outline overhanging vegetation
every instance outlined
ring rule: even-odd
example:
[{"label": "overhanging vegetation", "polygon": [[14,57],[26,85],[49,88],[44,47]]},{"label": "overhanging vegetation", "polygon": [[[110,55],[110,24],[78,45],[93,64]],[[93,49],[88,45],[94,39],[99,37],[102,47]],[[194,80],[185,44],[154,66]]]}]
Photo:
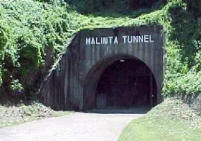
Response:
[{"label": "overhanging vegetation", "polygon": [[165,53],[166,51],[166,67],[163,94],[168,96],[178,94],[197,94],[201,92],[201,23],[198,16],[193,10],[192,6],[197,6],[199,10],[199,0],[193,2],[198,2],[189,7],[181,0],[169,0],[165,6],[162,2],[157,2],[153,8],[143,9],[139,9],[134,11],[130,10],[123,10],[119,12],[104,10],[93,11],[93,13],[83,14],[79,13],[66,2],[57,0],[44,1],[22,0],[17,0],[13,1],[0,1],[0,81],[1,87],[0,94],[0,100],[2,100],[6,97],[11,98],[21,98],[26,99],[34,95],[44,76],[62,53],[65,52],[67,45],[74,33],[82,29],[88,28],[92,28],[126,26],[135,26],[151,24],[159,24],[163,25],[166,38]]}]

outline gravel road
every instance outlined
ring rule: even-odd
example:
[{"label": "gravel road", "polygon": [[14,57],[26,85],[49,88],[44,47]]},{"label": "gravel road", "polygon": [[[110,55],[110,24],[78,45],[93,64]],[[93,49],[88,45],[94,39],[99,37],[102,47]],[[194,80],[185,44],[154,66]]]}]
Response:
[{"label": "gravel road", "polygon": [[122,109],[123,110],[117,109],[110,109],[108,110],[96,110],[85,113],[76,112],[67,116],[51,118],[30,122],[15,126],[7,127],[0,129],[0,141],[117,141],[120,134],[125,126],[133,119],[143,116],[147,112],[141,109],[126,109],[128,110]]}]

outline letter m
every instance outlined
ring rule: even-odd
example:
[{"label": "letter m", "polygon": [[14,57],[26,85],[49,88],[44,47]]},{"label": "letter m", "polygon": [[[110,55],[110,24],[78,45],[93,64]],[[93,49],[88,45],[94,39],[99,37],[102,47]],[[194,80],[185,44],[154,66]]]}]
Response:
[{"label": "letter m", "polygon": [[86,45],[90,45],[91,43],[91,38],[89,37],[88,39],[86,36]]}]

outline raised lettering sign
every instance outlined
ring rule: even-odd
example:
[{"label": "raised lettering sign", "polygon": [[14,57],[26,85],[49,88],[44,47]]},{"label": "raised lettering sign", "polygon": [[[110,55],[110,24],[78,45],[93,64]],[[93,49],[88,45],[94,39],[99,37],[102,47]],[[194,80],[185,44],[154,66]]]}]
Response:
[{"label": "raised lettering sign", "polygon": [[[106,45],[119,44],[119,42],[120,42],[118,37],[116,36],[109,36],[107,37],[86,37],[85,43],[87,44],[85,45]],[[127,44],[140,43],[152,43],[155,41],[153,40],[151,35],[144,35],[136,36],[124,35],[126,36],[121,36],[121,41],[122,39],[123,44]]]}]

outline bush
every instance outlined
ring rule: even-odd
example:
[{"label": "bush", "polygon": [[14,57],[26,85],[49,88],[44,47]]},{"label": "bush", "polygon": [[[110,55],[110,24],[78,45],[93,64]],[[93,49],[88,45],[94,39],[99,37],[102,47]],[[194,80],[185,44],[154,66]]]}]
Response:
[{"label": "bush", "polygon": [[[17,0],[13,1],[0,1],[0,75],[0,84],[3,82],[2,86],[9,96],[15,90],[23,88],[23,93],[26,95],[34,94],[46,74],[53,64],[66,49],[68,43],[75,33],[81,29],[90,28],[125,26],[135,26],[151,24],[159,24],[163,25],[166,38],[166,42],[165,47],[167,58],[165,77],[163,92],[166,95],[173,95],[179,93],[199,93],[201,88],[197,86],[200,84],[200,78],[195,74],[200,74],[201,68],[201,25],[193,16],[193,12],[189,12],[188,6],[181,0],[169,0],[167,4],[160,9],[148,9],[135,11],[129,14],[113,12],[100,12],[104,7],[107,10],[112,9],[127,10],[127,0],[117,1],[119,0],[87,0],[80,1],[76,0],[65,0],[71,5],[77,6],[88,12],[99,12],[101,13],[97,14],[83,15],[78,13],[61,0],[41,0],[41,2],[30,0]],[[140,3],[147,2],[146,1],[140,1]]]},{"label": "bush", "polygon": [[0,87],[3,81],[2,80],[2,66],[4,57],[5,47],[7,43],[8,39],[8,37],[7,37],[5,28],[3,26],[3,21],[1,15],[1,13],[2,11],[0,6]]},{"label": "bush", "polygon": [[187,5],[180,0],[169,2],[165,9],[166,9],[165,13],[168,17],[169,25],[165,24],[168,28],[169,26],[166,36],[167,63],[166,68],[164,85],[163,90],[163,94],[167,96],[171,95],[180,94],[200,94],[201,90],[200,86],[201,82],[200,76],[201,72],[200,62],[201,58],[200,46],[201,36],[200,23],[193,18],[193,13],[189,13],[188,8],[187,10]]},{"label": "bush", "polygon": [[20,85],[18,78],[17,80],[13,80],[11,83],[11,89],[14,91],[22,91],[24,89],[22,85],[21,83]]},{"label": "bush", "polygon": [[[66,5],[61,6],[57,6],[53,4],[42,3],[30,0],[16,0],[14,1],[0,1],[0,6],[1,10],[2,18],[0,18],[0,85],[3,81],[3,86],[8,95],[12,93],[13,89],[13,83],[17,79],[24,89],[24,92],[28,94],[33,92],[38,88],[34,88],[40,84],[40,82],[51,67],[56,59],[60,56],[59,55],[65,51],[67,42],[71,39],[72,34],[79,30],[78,25],[78,21],[76,21],[72,15],[68,13],[68,9],[66,9]],[[47,56],[46,53],[51,52],[52,56]]]}]

